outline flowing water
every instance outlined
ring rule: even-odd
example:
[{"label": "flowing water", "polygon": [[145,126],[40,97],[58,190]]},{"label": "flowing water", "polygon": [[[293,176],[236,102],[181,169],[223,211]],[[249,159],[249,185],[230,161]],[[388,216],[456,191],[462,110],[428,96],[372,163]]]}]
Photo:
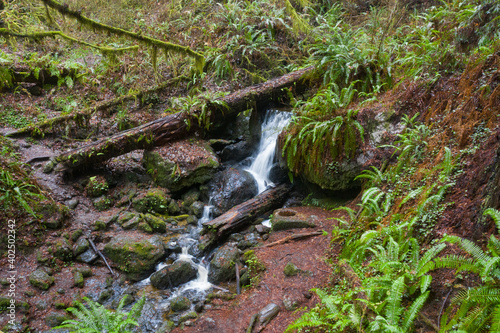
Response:
[{"label": "flowing water", "polygon": [[[220,289],[208,282],[209,262],[206,257],[197,258],[196,256],[199,252],[197,248],[204,221],[205,222],[212,220],[212,207],[209,199],[209,203],[204,207],[203,216],[199,219],[197,227],[192,229],[189,233],[184,234],[179,237],[176,242],[182,248],[181,252],[175,257],[175,261],[185,261],[189,263],[198,270],[197,278],[173,290],[171,296],[155,305],[160,308],[165,305],[174,297],[182,295],[197,299],[204,298],[210,289],[214,287]],[[258,193],[262,192],[269,186],[273,185],[272,181],[269,179],[271,170],[274,164],[277,137],[290,120],[290,113],[273,110],[269,110],[266,115],[262,125],[262,135],[258,149],[251,159],[251,164],[246,170],[252,174],[256,181],[258,186]],[[150,283],[150,279],[148,278],[137,283],[136,287],[147,287]],[[162,320],[154,320],[149,322],[149,325],[157,326]],[[156,269],[159,270],[168,264],[164,262],[157,265]]]},{"label": "flowing water", "polygon": [[282,112],[275,110],[269,110],[266,115],[262,125],[262,132],[259,146],[252,163],[246,171],[250,172],[256,180],[258,187],[258,193],[263,192],[269,186],[273,184],[269,178],[270,172],[274,164],[275,153],[276,149],[276,142],[279,134],[290,121],[291,114],[288,112]]}]

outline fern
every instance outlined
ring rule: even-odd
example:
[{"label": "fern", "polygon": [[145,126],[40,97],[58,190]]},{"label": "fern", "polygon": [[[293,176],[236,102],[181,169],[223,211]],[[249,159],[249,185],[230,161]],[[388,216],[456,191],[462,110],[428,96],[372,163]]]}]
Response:
[{"label": "fern", "polygon": [[112,311],[105,308],[101,304],[94,302],[88,298],[84,297],[87,307],[80,302],[75,301],[76,307],[71,307],[66,310],[72,313],[78,320],[67,320],[54,329],[66,328],[78,333],[100,333],[104,332],[113,333],[133,333],[130,329],[133,326],[138,326],[137,320],[140,316],[145,302],[145,297],[143,297],[134,305],[129,313],[122,311],[125,301],[125,296],[120,302],[116,311]]}]

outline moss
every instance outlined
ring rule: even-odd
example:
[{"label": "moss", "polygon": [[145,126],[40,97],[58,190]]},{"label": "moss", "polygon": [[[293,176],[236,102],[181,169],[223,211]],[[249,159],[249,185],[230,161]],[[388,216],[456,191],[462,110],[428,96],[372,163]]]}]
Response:
[{"label": "moss", "polygon": [[163,214],[167,212],[169,203],[171,199],[167,196],[163,190],[159,189],[152,189],[145,194],[135,199],[132,204],[135,210],[142,213],[154,213]]},{"label": "moss", "polygon": [[93,201],[93,203],[94,207],[99,211],[103,211],[107,210],[112,207],[112,203],[111,199],[106,196],[102,196]]},{"label": "moss", "polygon": [[153,229],[147,222],[143,221],[138,224],[137,228],[142,231],[148,233],[153,233]]},{"label": "moss", "polygon": [[73,242],[76,242],[77,241],[79,237],[83,235],[83,231],[80,229],[78,229],[76,230],[72,233],[70,237]]},{"label": "moss", "polygon": [[153,232],[159,233],[163,233],[166,232],[166,223],[163,219],[150,214],[144,214],[144,219],[151,228]]},{"label": "moss", "polygon": [[289,276],[288,277],[292,276],[296,276],[300,271],[295,264],[291,263],[293,262],[288,262],[284,268],[284,272],[285,276]]},{"label": "moss", "polygon": [[173,298],[171,301],[171,307],[172,311],[177,312],[183,311],[186,310],[190,308],[191,304],[190,300],[186,297],[182,296],[180,296]]}]

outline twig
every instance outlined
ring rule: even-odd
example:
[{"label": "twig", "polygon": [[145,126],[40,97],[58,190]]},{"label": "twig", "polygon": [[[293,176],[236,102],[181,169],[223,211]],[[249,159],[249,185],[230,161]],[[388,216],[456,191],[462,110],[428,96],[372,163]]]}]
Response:
[{"label": "twig", "polygon": [[293,241],[311,237],[312,237],[324,234],[323,233],[322,231],[318,231],[316,232],[306,233],[288,236],[280,240],[261,246],[261,248],[267,247],[271,247],[277,245],[287,243]]},{"label": "twig", "polygon": [[453,289],[451,287],[440,309],[440,311],[438,317],[438,332],[440,328],[440,323],[442,312],[447,301]]},{"label": "twig", "polygon": [[216,289],[226,292],[228,292],[229,294],[230,291],[221,287],[214,285],[211,286],[215,289]]},{"label": "twig", "polygon": [[116,277],[116,275],[112,269],[109,265],[106,259],[102,253],[98,250],[93,242],[90,238],[87,238],[87,239],[89,242],[94,251],[101,257],[109,270],[113,276],[114,277]]}]

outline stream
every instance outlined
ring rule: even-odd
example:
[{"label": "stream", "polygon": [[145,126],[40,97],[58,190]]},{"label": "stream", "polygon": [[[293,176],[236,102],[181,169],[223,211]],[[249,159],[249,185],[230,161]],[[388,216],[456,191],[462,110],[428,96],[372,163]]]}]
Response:
[{"label": "stream", "polygon": [[[146,294],[148,301],[145,306],[140,322],[141,329],[146,332],[156,332],[164,320],[162,313],[168,312],[170,302],[175,298],[182,296],[187,297],[191,302],[191,307],[188,311],[195,311],[197,305],[202,304],[208,293],[215,289],[222,290],[226,289],[214,285],[208,281],[210,268],[209,263],[209,258],[213,252],[204,255],[198,250],[198,246],[203,223],[212,220],[212,206],[209,201],[204,207],[202,218],[198,219],[198,224],[187,233],[180,236],[175,241],[181,249],[180,253],[170,255],[167,259],[156,266],[156,271],[176,262],[181,261],[187,262],[198,271],[196,278],[169,291],[158,290],[151,285],[150,277],[138,282],[133,286],[138,295]],[[240,165],[242,169],[249,172],[255,179],[259,193],[274,185],[270,178],[271,171],[275,162],[276,141],[279,134],[292,118],[289,112],[274,110],[268,110],[261,124],[261,137],[259,145],[253,155],[246,160],[246,167]],[[185,311],[177,316],[169,316],[174,322],[178,322]],[[267,220],[262,223],[268,227],[271,223]],[[123,294],[124,290],[116,294]]]}]

